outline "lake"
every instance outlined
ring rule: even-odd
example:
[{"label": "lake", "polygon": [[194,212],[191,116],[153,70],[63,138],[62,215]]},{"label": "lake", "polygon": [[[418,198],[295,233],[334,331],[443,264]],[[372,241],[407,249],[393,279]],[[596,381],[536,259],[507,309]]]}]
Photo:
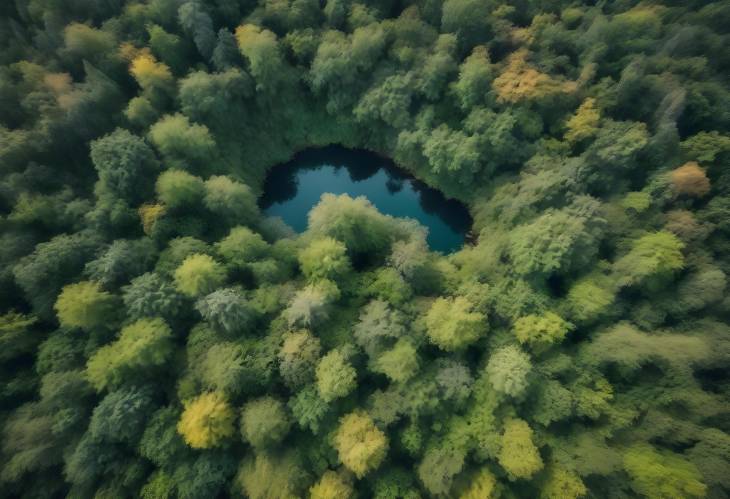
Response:
[{"label": "lake", "polygon": [[307,214],[319,201],[322,193],[347,194],[353,197],[364,196],[381,212],[392,216],[413,218],[428,228],[428,244],[432,250],[448,254],[461,248],[472,223],[471,218],[465,206],[458,201],[446,199],[441,192],[428,186],[397,167],[391,161],[366,151],[332,147],[306,150],[298,154],[289,162],[272,168],[266,179],[260,205],[267,215],[280,217],[298,233],[307,229]]}]

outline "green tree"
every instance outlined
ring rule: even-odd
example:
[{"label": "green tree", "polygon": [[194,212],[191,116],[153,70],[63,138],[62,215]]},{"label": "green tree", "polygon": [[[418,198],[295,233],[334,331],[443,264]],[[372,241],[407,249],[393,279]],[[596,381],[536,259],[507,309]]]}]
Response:
[{"label": "green tree", "polygon": [[199,206],[204,196],[204,185],[202,179],[181,170],[167,170],[158,177],[155,187],[158,199],[168,207],[175,209],[178,208],[195,208]]},{"label": "green tree", "polygon": [[525,421],[518,419],[513,419],[506,422],[501,438],[501,445],[499,453],[497,457],[499,463],[505,470],[508,474],[511,480],[518,479],[528,479],[543,468],[543,462],[540,456],[538,449],[533,442],[532,437],[533,431]]},{"label": "green tree", "polygon": [[315,281],[321,279],[327,279],[337,282],[344,277],[351,271],[350,262],[347,256],[345,244],[329,237],[318,239],[313,241],[299,253],[299,261],[302,271],[310,281]]},{"label": "green tree", "polygon": [[621,286],[640,285],[651,291],[657,290],[671,280],[676,273],[684,267],[684,258],[682,252],[684,245],[676,236],[668,232],[662,231],[648,234],[633,241],[629,252],[617,260],[614,264],[614,275]]},{"label": "green tree", "polygon": [[515,346],[508,345],[494,352],[490,357],[486,367],[486,372],[490,382],[497,391],[513,397],[519,397],[524,393],[529,383],[528,376],[532,368],[532,364],[528,355]]},{"label": "green tree", "polygon": [[273,447],[281,442],[290,430],[291,424],[284,405],[278,400],[269,396],[247,402],[242,411],[241,418],[241,431],[245,441],[249,442],[255,449],[262,450]]},{"label": "green tree", "polygon": [[350,499],[355,497],[355,492],[352,484],[352,480],[343,473],[339,473],[332,470],[327,470],[313,486],[309,490],[311,499]]},{"label": "green tree", "polygon": [[235,415],[233,410],[225,399],[216,392],[208,392],[186,403],[185,408],[177,425],[177,429],[189,446],[195,449],[210,449],[221,445],[234,434]]},{"label": "green tree", "polygon": [[394,382],[404,382],[414,376],[419,367],[419,357],[416,349],[409,340],[401,339],[396,343],[394,347],[380,354],[372,363],[372,367],[374,371],[383,373]]},{"label": "green tree", "polygon": [[458,100],[461,110],[468,111],[481,104],[485,104],[487,99],[493,72],[487,47],[480,45],[473,48],[472,52],[459,67],[459,74],[458,78],[452,85],[452,89]]},{"label": "green tree", "polygon": [[679,455],[665,451],[660,451],[645,443],[639,443],[629,447],[623,455],[624,468],[631,478],[631,487],[637,493],[649,498],[656,499],[667,497],[679,497],[698,498],[705,497],[707,489],[706,485],[702,482],[702,477],[694,464]]},{"label": "green tree", "polygon": [[237,288],[223,288],[215,291],[199,299],[196,303],[196,308],[203,318],[215,328],[230,336],[239,334],[250,329],[256,317],[254,309],[242,293]]},{"label": "green tree", "polygon": [[274,33],[253,24],[243,24],[236,29],[235,35],[239,49],[248,61],[251,73],[255,79],[257,90],[273,94],[277,89],[286,73],[283,59],[277,38]]},{"label": "green tree", "polygon": [[355,369],[348,361],[344,354],[337,350],[333,350],[322,357],[316,367],[316,382],[319,393],[322,399],[328,403],[338,398],[345,397],[357,387],[357,374]]},{"label": "green tree", "polygon": [[184,296],[177,292],[173,285],[155,273],[146,273],[130,281],[129,285],[122,288],[122,296],[128,317],[132,319],[140,319],[146,317],[160,317],[171,320],[183,315],[187,304]]},{"label": "green tree", "polygon": [[62,325],[70,327],[77,327],[89,331],[104,326],[110,326],[117,309],[117,300],[115,296],[101,289],[98,283],[87,281],[69,285],[64,287],[56,302],[54,307],[57,313],[59,321]]},{"label": "green tree", "polygon": [[131,204],[136,204],[148,198],[151,193],[149,178],[159,172],[159,164],[152,150],[143,139],[123,129],[118,129],[110,134],[91,142],[91,158],[100,180],[110,192]]},{"label": "green tree", "polygon": [[192,124],[187,117],[181,114],[165,115],[151,127],[149,133],[149,139],[160,152],[168,164],[173,167],[200,173],[207,172],[211,159],[215,157],[215,150],[216,144],[206,125]]},{"label": "green tree", "polygon": [[522,344],[527,344],[537,353],[541,352],[555,344],[562,342],[568,333],[573,329],[573,325],[567,322],[555,313],[549,311],[539,315],[528,315],[517,320],[514,324],[513,331],[518,341]]},{"label": "green tree", "polygon": [[353,412],[342,418],[334,436],[335,447],[338,452],[340,461],[360,479],[371,471],[378,468],[386,456],[388,449],[388,440],[386,436],[374,423],[369,415],[363,412]]},{"label": "green tree", "polygon": [[224,283],[226,278],[226,273],[224,268],[210,256],[198,253],[188,256],[174,272],[174,277],[176,288],[182,293],[188,296],[193,297],[209,294]]},{"label": "green tree", "polygon": [[244,494],[251,499],[288,499],[294,497],[304,497],[307,485],[311,482],[309,476],[303,465],[301,459],[295,451],[288,451],[281,453],[273,453],[259,454],[254,457],[249,457],[243,461],[235,480]]},{"label": "green tree", "polygon": [[231,225],[251,225],[260,217],[255,196],[247,185],[233,180],[225,176],[212,176],[205,183],[206,194],[203,202],[207,208],[216,215],[221,217]]},{"label": "green tree", "polygon": [[286,335],[278,354],[279,366],[279,371],[286,384],[294,389],[310,383],[314,380],[315,371],[321,352],[321,347],[319,339],[306,330],[298,330],[300,331],[291,332]]},{"label": "green tree", "polygon": [[123,328],[116,341],[97,350],[89,359],[87,365],[87,372],[90,382],[99,391],[134,381],[138,379],[147,377],[164,366],[171,357],[173,349],[171,330],[163,320],[158,318],[148,318],[139,320]]},{"label": "green tree", "polygon": [[433,343],[443,350],[448,351],[455,351],[462,350],[476,341],[487,332],[488,328],[485,314],[474,310],[474,306],[464,297],[458,296],[454,298],[438,298],[431,306],[425,318],[428,338]]}]

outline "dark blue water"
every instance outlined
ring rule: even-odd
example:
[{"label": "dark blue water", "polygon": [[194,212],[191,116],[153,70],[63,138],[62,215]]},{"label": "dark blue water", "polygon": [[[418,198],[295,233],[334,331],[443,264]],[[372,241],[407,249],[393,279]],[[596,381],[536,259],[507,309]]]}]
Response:
[{"label": "dark blue water", "polygon": [[273,168],[266,179],[260,205],[267,215],[280,217],[296,231],[303,232],[307,227],[307,214],[318,203],[322,193],[347,194],[353,197],[364,195],[383,213],[397,217],[407,217],[415,219],[428,228],[428,243],[432,250],[448,253],[459,249],[463,244],[472,221],[465,206],[454,200],[448,200],[438,191],[413,178],[387,160],[366,151],[344,149],[339,146],[304,151],[285,164]]}]

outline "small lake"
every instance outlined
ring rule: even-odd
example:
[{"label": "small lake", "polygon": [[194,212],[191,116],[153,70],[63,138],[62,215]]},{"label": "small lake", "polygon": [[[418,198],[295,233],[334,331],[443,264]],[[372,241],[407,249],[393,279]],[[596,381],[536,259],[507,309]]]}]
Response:
[{"label": "small lake", "polygon": [[392,216],[413,218],[428,228],[428,244],[432,250],[449,253],[460,249],[471,226],[472,220],[465,206],[458,201],[446,199],[441,192],[426,185],[395,166],[392,162],[367,151],[353,150],[333,146],[319,149],[310,149],[296,155],[290,162],[274,167],[267,176],[260,205],[267,215],[280,217],[298,233],[306,230],[308,213],[319,201],[322,193],[347,194],[353,197],[364,196],[381,212]]}]

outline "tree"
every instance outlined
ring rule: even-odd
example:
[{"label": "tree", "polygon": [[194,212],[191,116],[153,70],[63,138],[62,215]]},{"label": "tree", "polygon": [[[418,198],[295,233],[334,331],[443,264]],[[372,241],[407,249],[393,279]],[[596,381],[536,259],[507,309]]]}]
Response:
[{"label": "tree", "polygon": [[197,208],[202,201],[205,194],[203,180],[182,170],[171,169],[164,172],[158,177],[155,187],[158,199],[168,207],[173,209],[180,208]]},{"label": "tree", "polygon": [[468,487],[459,497],[459,499],[493,499],[498,497],[498,482],[496,477],[487,468],[483,468],[473,476]]},{"label": "tree", "polygon": [[547,210],[533,221],[518,227],[511,232],[509,250],[514,269],[521,274],[550,274],[554,272],[565,273],[572,269],[578,269],[592,262],[598,251],[598,247],[606,223],[601,212],[601,202],[586,196],[579,198],[570,206],[561,210]]},{"label": "tree", "polygon": [[224,283],[226,278],[226,273],[224,268],[211,257],[205,254],[196,253],[185,258],[181,265],[174,271],[174,277],[176,288],[182,293],[188,296],[193,297],[209,294]]},{"label": "tree", "polygon": [[356,342],[371,358],[378,356],[381,352],[390,347],[400,338],[406,334],[406,319],[401,312],[389,306],[386,302],[379,300],[372,300],[361,311],[358,323],[354,326],[353,335]]},{"label": "tree", "polygon": [[351,480],[343,473],[339,473],[332,470],[326,470],[317,483],[312,486],[309,490],[311,499],[350,499],[356,496]]},{"label": "tree", "polygon": [[376,255],[381,254],[388,249],[392,237],[389,225],[389,219],[383,215],[364,197],[352,198],[345,194],[338,196],[325,192],[317,205],[309,212],[309,231],[312,235],[320,237],[329,237],[344,243],[351,255]]},{"label": "tree", "polygon": [[278,354],[279,366],[279,371],[286,384],[290,387],[295,389],[308,384],[314,380],[315,371],[321,352],[320,340],[304,329],[286,334],[285,334],[284,341]]},{"label": "tree", "polygon": [[206,194],[204,200],[205,206],[215,214],[221,217],[231,225],[252,225],[259,218],[259,212],[255,196],[247,185],[233,180],[225,176],[212,176],[205,183]]},{"label": "tree", "polygon": [[459,75],[457,80],[453,82],[451,88],[456,96],[462,110],[467,111],[472,109],[479,105],[485,103],[489,91],[492,78],[492,68],[487,47],[480,45],[473,48],[472,52],[459,67]]},{"label": "tree", "polygon": [[184,314],[187,303],[184,297],[178,293],[173,285],[155,273],[150,272],[133,279],[129,285],[122,288],[122,296],[128,316],[132,319],[140,319],[146,317],[160,317],[171,320]]},{"label": "tree", "polygon": [[309,430],[315,435],[319,434],[324,419],[327,415],[329,410],[329,404],[323,400],[320,396],[316,385],[312,384],[306,386],[293,397],[289,400],[288,405],[292,413],[300,428]]},{"label": "tree", "polygon": [[486,367],[486,372],[490,382],[497,391],[513,397],[519,397],[524,393],[528,385],[528,376],[532,368],[529,356],[523,352],[516,346],[509,345],[501,348],[491,355]]},{"label": "tree", "polygon": [[657,499],[667,497],[677,497],[698,498],[705,497],[707,488],[702,481],[702,477],[694,464],[679,455],[665,451],[660,451],[645,443],[638,443],[629,447],[623,455],[624,468],[631,478],[631,487],[635,492],[651,499]]},{"label": "tree", "polygon": [[255,313],[250,303],[237,288],[223,288],[215,291],[199,299],[196,303],[196,308],[203,318],[214,327],[228,335],[233,336],[249,330],[255,318]]},{"label": "tree", "polygon": [[91,143],[91,158],[100,180],[110,192],[131,204],[136,204],[148,198],[152,192],[150,185],[149,178],[159,172],[159,164],[152,150],[143,139],[123,129],[119,129]]},{"label": "tree", "polygon": [[307,485],[310,481],[309,477],[298,454],[293,451],[287,451],[283,453],[271,453],[259,454],[254,457],[249,457],[243,461],[236,477],[236,481],[245,496],[254,499],[287,499],[295,497],[304,497]]},{"label": "tree", "polygon": [[115,289],[128,282],[132,278],[139,276],[149,269],[152,265],[156,256],[156,249],[153,241],[147,238],[133,240],[117,239],[97,258],[86,264],[84,273],[104,287]]},{"label": "tree", "polygon": [[204,9],[202,3],[197,0],[189,0],[181,4],[178,11],[178,19],[180,24],[187,33],[191,35],[200,54],[207,60],[212,56],[216,41],[216,37],[212,19]]},{"label": "tree", "polygon": [[597,133],[601,120],[600,110],[596,108],[596,104],[595,99],[591,98],[585,99],[576,112],[566,123],[567,130],[565,134],[565,139],[570,142],[575,143],[591,138]]},{"label": "tree", "polygon": [[316,369],[316,380],[318,391],[322,399],[328,403],[338,398],[347,396],[357,385],[357,375],[356,371],[348,361],[343,353],[337,350],[332,350],[320,359]]},{"label": "tree", "polygon": [[640,285],[651,291],[659,289],[666,283],[670,281],[676,272],[684,268],[684,259],[682,251],[685,245],[674,235],[665,231],[661,231],[647,234],[633,241],[629,252],[614,263],[614,274],[619,285],[623,286]]},{"label": "tree", "polygon": [[135,56],[130,65],[130,73],[135,79],[147,97],[154,102],[164,102],[168,97],[173,95],[175,90],[175,81],[169,67],[165,64],[160,62],[148,51],[142,50],[139,54]]},{"label": "tree", "polygon": [[550,347],[554,344],[562,342],[569,331],[573,329],[573,325],[567,322],[555,313],[549,311],[541,315],[529,315],[521,318],[516,321],[513,328],[515,336],[522,345],[527,344],[537,353],[541,352]]},{"label": "tree", "polygon": [[706,175],[704,170],[694,161],[690,161],[680,167],[673,170],[670,175],[673,188],[676,195],[681,196],[701,198],[710,192],[710,182]]},{"label": "tree", "polygon": [[117,309],[117,298],[109,293],[102,290],[98,283],[87,281],[69,285],[64,287],[54,306],[58,316],[59,321],[63,326],[76,327],[89,331],[100,327],[107,326],[112,322]]},{"label": "tree", "polygon": [[219,254],[223,257],[224,261],[232,267],[238,269],[246,268],[250,264],[265,257],[269,251],[269,246],[259,234],[246,227],[238,226],[231,229],[228,236],[216,243],[216,248]]},{"label": "tree", "polygon": [[364,412],[352,412],[342,418],[334,436],[334,442],[341,462],[359,478],[361,478],[371,471],[378,468],[386,456],[388,449],[388,440],[385,434],[377,428],[369,415]]},{"label": "tree", "polygon": [[161,318],[148,318],[139,320],[123,328],[116,341],[97,350],[89,359],[87,365],[87,373],[90,381],[98,392],[110,387],[114,387],[146,377],[166,364],[172,354],[173,346],[171,339],[172,334],[170,328]]},{"label": "tree", "polygon": [[138,445],[139,454],[161,468],[171,468],[181,461],[188,448],[176,428],[180,413],[176,407],[167,406],[159,409],[146,421],[146,425]]},{"label": "tree", "polygon": [[547,471],[547,479],[542,487],[540,499],[577,499],[586,495],[588,491],[582,480],[574,471],[555,465],[550,465]]},{"label": "tree", "polygon": [[257,91],[273,94],[281,83],[285,73],[285,65],[281,53],[276,35],[268,30],[252,24],[245,24],[236,28],[235,35],[239,49],[248,61],[251,73],[255,79]]},{"label": "tree", "polygon": [[329,237],[324,237],[313,241],[299,253],[299,261],[303,274],[311,281],[316,281],[320,279],[327,279],[337,282],[351,271],[349,260],[346,253],[347,249],[343,243],[334,239]]},{"label": "tree", "polygon": [[499,463],[505,470],[511,480],[520,479],[528,479],[543,468],[543,463],[538,450],[532,440],[532,430],[526,422],[520,419],[513,419],[506,422],[501,438],[501,447],[497,457]]},{"label": "tree", "polygon": [[432,304],[426,316],[426,327],[429,340],[443,350],[448,351],[455,351],[462,350],[477,340],[487,332],[488,328],[486,315],[474,310],[474,306],[464,297],[458,296],[454,298],[438,298]]},{"label": "tree", "polygon": [[220,446],[235,433],[234,427],[235,415],[233,410],[222,396],[215,392],[209,392],[201,395],[185,404],[185,409],[178,422],[177,429],[189,446],[195,449],[209,449]]},{"label": "tree", "polygon": [[574,283],[570,288],[566,297],[567,306],[570,312],[569,318],[576,321],[590,323],[600,318],[608,312],[615,299],[615,287],[611,279],[603,276],[587,276]]},{"label": "tree", "polygon": [[476,45],[489,39],[490,31],[489,19],[487,14],[490,8],[488,2],[484,0],[446,0],[443,5],[442,10],[441,23],[442,31],[456,34],[462,49],[468,49]]},{"label": "tree", "polygon": [[382,353],[372,361],[373,370],[384,374],[394,382],[404,382],[414,376],[419,367],[419,357],[416,349],[409,340],[400,339],[393,348]]},{"label": "tree", "polygon": [[264,450],[272,447],[280,443],[290,430],[291,422],[282,403],[273,397],[267,396],[246,403],[241,413],[241,431],[245,441],[250,443],[256,450]]},{"label": "tree", "polygon": [[215,150],[216,144],[207,127],[203,125],[191,123],[187,117],[181,114],[165,115],[151,127],[149,133],[149,139],[160,152],[168,164],[173,167],[200,173],[208,171],[211,158],[215,158]]},{"label": "tree", "polygon": [[[315,285],[309,285],[296,293],[284,313],[290,327],[296,326],[303,327],[313,327],[318,325],[325,321],[329,316],[330,306],[333,296],[333,290],[322,283]],[[333,287],[335,283],[330,283]],[[338,291],[335,286],[334,291]],[[326,283],[329,281],[322,281]]]},{"label": "tree", "polygon": [[465,457],[465,451],[448,445],[439,445],[428,449],[418,467],[418,475],[425,488],[433,495],[447,495],[451,489],[455,476],[463,469]]},{"label": "tree", "polygon": [[[214,345],[210,346],[204,342],[200,345],[200,359],[191,364],[199,375],[204,387],[222,393],[229,399],[234,401],[243,394],[255,393],[259,392],[270,383],[273,372],[274,354],[265,343],[255,340],[240,341],[236,343],[211,339]],[[200,334],[210,335],[211,331],[201,327]],[[203,340],[208,339],[203,335]]]},{"label": "tree", "polygon": [[93,440],[110,445],[114,443],[125,443],[133,445],[138,441],[142,434],[146,420],[151,414],[155,407],[150,389],[133,387],[125,388],[108,393],[94,409],[89,425],[88,432]]}]

